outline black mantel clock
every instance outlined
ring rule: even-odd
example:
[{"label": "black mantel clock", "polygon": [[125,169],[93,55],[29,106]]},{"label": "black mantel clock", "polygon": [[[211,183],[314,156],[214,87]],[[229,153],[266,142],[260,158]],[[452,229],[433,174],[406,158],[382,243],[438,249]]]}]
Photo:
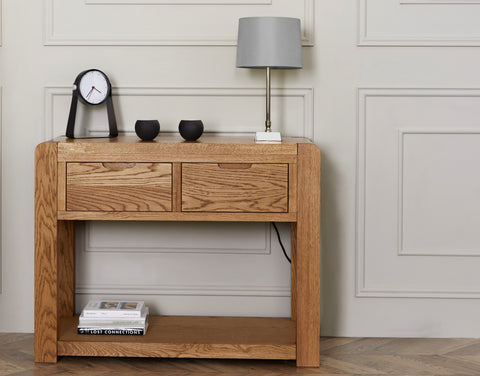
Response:
[{"label": "black mantel clock", "polygon": [[[85,105],[99,105],[106,102],[107,112],[109,127],[109,137],[117,137],[118,133],[112,98],[112,93],[111,84],[107,76],[101,71],[97,69],[91,69],[81,72],[76,78],[73,87],[72,98],[66,132],[66,136],[70,138],[75,138],[74,131],[78,99]],[[96,138],[94,137],[86,137],[89,138]]]}]

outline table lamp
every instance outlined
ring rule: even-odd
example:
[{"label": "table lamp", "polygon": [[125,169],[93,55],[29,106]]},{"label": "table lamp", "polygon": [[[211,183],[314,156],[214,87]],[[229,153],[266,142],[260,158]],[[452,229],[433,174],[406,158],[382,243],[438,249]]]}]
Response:
[{"label": "table lamp", "polygon": [[280,132],[272,132],[270,117],[271,98],[270,69],[298,69],[302,68],[301,31],[300,20],[295,18],[279,17],[248,17],[239,19],[236,67],[244,68],[259,68],[266,69],[266,111],[265,132],[256,132],[255,141],[281,141],[281,136]]}]

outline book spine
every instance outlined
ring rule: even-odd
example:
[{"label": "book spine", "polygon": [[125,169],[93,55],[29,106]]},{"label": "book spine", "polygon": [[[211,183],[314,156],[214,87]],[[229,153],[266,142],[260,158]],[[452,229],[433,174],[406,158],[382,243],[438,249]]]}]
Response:
[{"label": "book spine", "polygon": [[132,320],[134,319],[126,320],[104,319],[103,320],[95,319],[79,319],[79,326],[90,327],[113,327],[111,326],[118,327],[125,327],[129,328],[136,327],[145,326],[147,319],[137,320]]},{"label": "book spine", "polygon": [[145,335],[146,330],[142,328],[117,328],[119,329],[113,328],[78,328],[77,330],[78,334],[101,335]]},{"label": "book spine", "polygon": [[138,318],[142,317],[142,313],[138,311],[139,312],[129,312],[111,311],[107,312],[99,311],[83,311],[83,316],[87,318]]}]

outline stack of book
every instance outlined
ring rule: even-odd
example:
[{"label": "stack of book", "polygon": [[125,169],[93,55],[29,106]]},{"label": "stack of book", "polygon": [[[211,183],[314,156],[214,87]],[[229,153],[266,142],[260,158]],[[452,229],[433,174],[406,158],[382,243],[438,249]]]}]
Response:
[{"label": "stack of book", "polygon": [[148,316],[149,312],[148,308],[143,301],[113,301],[101,300],[103,301],[91,300],[85,307],[79,317],[78,334],[109,335],[142,335],[146,334],[148,323]]}]

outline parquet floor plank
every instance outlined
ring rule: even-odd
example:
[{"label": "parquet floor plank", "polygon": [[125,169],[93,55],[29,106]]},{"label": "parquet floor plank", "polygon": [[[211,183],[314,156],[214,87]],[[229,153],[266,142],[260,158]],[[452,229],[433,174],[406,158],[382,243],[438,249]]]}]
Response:
[{"label": "parquet floor plank", "polygon": [[321,355],[320,368],[297,368],[294,361],[230,360],[124,358],[63,357],[57,364],[37,364],[33,362],[33,334],[0,334],[0,376],[123,376],[127,375],[154,376],[282,376],[290,375],[311,376],[480,376],[480,339],[417,339],[395,338],[322,338],[320,347]]},{"label": "parquet floor plank", "polygon": [[[393,354],[416,355],[443,355],[457,351],[462,351],[462,349],[468,348],[475,344],[480,345],[477,339],[449,339],[427,338],[396,338],[381,346],[377,347],[376,353],[381,354]],[[480,350],[480,346],[476,349],[478,354]]]},{"label": "parquet floor plank", "polygon": [[467,345],[458,348],[447,353],[446,354],[446,355],[453,356],[475,356],[480,354],[480,341],[478,340],[470,340],[471,342]]}]

